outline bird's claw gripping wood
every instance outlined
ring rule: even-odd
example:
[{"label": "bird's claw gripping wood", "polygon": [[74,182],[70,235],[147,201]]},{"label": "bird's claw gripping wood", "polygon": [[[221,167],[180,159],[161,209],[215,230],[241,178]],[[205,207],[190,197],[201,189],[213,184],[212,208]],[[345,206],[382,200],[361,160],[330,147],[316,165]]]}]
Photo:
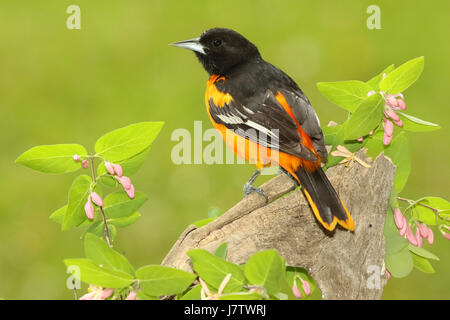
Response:
[{"label": "bird's claw gripping wood", "polygon": [[259,194],[263,196],[266,200],[266,202],[269,202],[269,198],[268,197],[262,189],[257,187],[253,186],[253,184],[256,179],[260,174],[261,172],[260,170],[256,170],[254,173],[246,183],[245,183],[243,188],[244,198],[254,192]]}]

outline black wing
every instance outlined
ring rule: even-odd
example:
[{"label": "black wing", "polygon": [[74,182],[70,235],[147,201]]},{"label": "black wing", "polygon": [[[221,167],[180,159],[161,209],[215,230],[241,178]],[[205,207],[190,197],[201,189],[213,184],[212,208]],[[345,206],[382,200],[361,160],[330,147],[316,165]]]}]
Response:
[{"label": "black wing", "polygon": [[252,141],[267,147],[296,156],[309,161],[317,162],[317,156],[307,148],[302,145],[302,139],[297,129],[297,125],[276,99],[272,91],[268,90],[263,97],[257,99],[251,103],[244,105],[234,100],[222,107],[214,105],[213,99],[209,99],[209,111],[213,120],[218,124],[222,124],[239,135]]}]

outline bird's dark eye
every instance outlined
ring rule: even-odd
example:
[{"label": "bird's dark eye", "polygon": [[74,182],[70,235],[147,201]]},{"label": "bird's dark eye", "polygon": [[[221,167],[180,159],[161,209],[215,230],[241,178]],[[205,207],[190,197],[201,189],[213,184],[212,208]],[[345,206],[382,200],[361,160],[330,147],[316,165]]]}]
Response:
[{"label": "bird's dark eye", "polygon": [[222,40],[220,39],[215,39],[213,42],[214,47],[218,47],[222,44]]}]

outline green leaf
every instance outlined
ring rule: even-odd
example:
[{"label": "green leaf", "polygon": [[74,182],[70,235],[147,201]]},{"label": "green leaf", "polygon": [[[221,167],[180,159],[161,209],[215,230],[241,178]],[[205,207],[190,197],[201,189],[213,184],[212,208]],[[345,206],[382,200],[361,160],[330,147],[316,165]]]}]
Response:
[{"label": "green leaf", "polygon": [[414,267],[415,267],[419,270],[425,273],[435,273],[435,271],[430,262],[425,258],[420,256],[413,253],[412,252],[412,256]]},{"label": "green leaf", "polygon": [[[431,208],[437,209],[439,215],[445,214],[445,213],[449,212],[450,208],[450,202],[442,198],[438,197],[424,197],[420,199],[412,206],[413,214],[419,220],[428,225],[436,225],[436,218],[437,220],[436,214]],[[419,204],[422,204],[431,207],[430,209]]]},{"label": "green leaf", "polygon": [[80,270],[80,278],[83,282],[106,288],[123,288],[129,286],[135,279],[130,275],[121,271],[109,270],[107,268],[98,266],[92,261],[88,259],[65,259],[64,262],[66,266],[78,266]]},{"label": "green leaf", "polygon": [[386,254],[385,261],[386,267],[387,269],[393,277],[400,278],[406,277],[413,269],[413,262],[412,255],[406,246],[401,250],[390,254]]},{"label": "green leaf", "polygon": [[334,146],[335,144],[335,139],[338,134],[342,128],[344,126],[340,125],[337,125],[339,126],[335,126],[329,127],[331,126],[326,126],[321,128],[324,136],[324,141],[325,145],[330,145]]},{"label": "green leaf", "polygon": [[383,118],[384,100],[380,94],[376,94],[371,96],[361,103],[351,116],[349,120],[345,123],[345,134],[344,136],[345,140],[351,140],[358,139],[359,137],[367,135],[369,132],[377,127]]},{"label": "green leaf", "polygon": [[[310,285],[311,289],[311,296],[317,288],[314,280],[308,273],[304,268],[288,266],[287,268],[286,266],[286,271],[285,275],[289,290],[288,293],[290,298],[293,299],[298,299],[292,294],[293,282],[297,277],[299,277],[305,281],[308,281]],[[297,278],[297,287],[304,293],[302,285]],[[307,298],[305,294],[303,294],[303,298]]]},{"label": "green leaf", "polygon": [[450,210],[450,202],[442,198],[438,197],[434,197],[428,196],[430,197],[425,197],[421,199],[419,203],[422,203],[431,207],[439,211],[439,212],[443,211],[447,211]]},{"label": "green leaf", "polygon": [[404,132],[400,132],[397,136],[393,138],[390,145],[384,150],[384,154],[391,159],[393,163],[397,166],[394,182],[394,186],[397,193],[401,192],[406,184],[410,173],[411,167],[411,152],[409,143],[406,135]]},{"label": "green leaf", "polygon": [[195,279],[197,275],[182,270],[158,265],[150,265],[139,268],[136,272],[136,276],[139,281],[140,286],[144,293],[151,296],[159,296],[172,295],[184,292]]},{"label": "green leaf", "polygon": [[91,260],[95,263],[108,269],[112,270],[121,271],[129,274],[134,277],[134,269],[129,262],[125,257],[108,246],[106,242],[98,237],[91,233],[85,234],[84,243],[84,248],[86,257]]},{"label": "green leaf", "polygon": [[421,247],[418,247],[411,244],[409,244],[408,247],[409,250],[413,253],[426,259],[430,259],[439,261],[440,260],[436,255]]},{"label": "green leaf", "polygon": [[51,214],[49,218],[53,221],[59,224],[61,224],[63,223],[65,214],[68,206],[66,205],[58,209]]},{"label": "green leaf", "polygon": [[397,68],[388,75],[381,81],[380,86],[380,90],[391,94],[395,94],[403,92],[405,90],[417,80],[421,74],[424,66],[424,57],[418,57],[407,62]]},{"label": "green leaf", "polygon": [[159,300],[159,298],[154,296],[151,296],[146,294],[142,291],[139,291],[137,294],[137,300]]},{"label": "green leaf", "polygon": [[122,217],[121,218],[107,219],[107,223],[110,224],[114,225],[117,227],[125,227],[135,223],[141,216],[142,215],[138,212],[134,212],[134,213],[128,216]]},{"label": "green leaf", "polygon": [[223,259],[226,260],[227,252],[227,244],[228,243],[224,242],[220,244],[215,251],[215,255],[218,257]]},{"label": "green leaf", "polygon": [[399,232],[395,224],[393,215],[393,211],[390,206],[387,211],[385,223],[384,227],[385,245],[385,249],[386,255],[395,253],[404,250],[408,245],[408,241],[404,237],[400,236]]},{"label": "green leaf", "polygon": [[394,65],[393,64],[389,66],[379,74],[368,81],[367,84],[369,84],[375,91],[379,91],[379,86],[382,80],[384,74],[388,75],[388,74],[394,70]]},{"label": "green leaf", "polygon": [[206,218],[204,219],[203,219],[196,221],[192,223],[195,227],[199,228],[204,226],[205,225],[206,225],[216,219],[217,218]]},{"label": "green leaf", "polygon": [[192,288],[185,294],[179,299],[181,300],[201,300],[201,289],[202,289],[201,285],[197,285]]},{"label": "green leaf", "polygon": [[245,265],[245,275],[250,284],[263,286],[269,294],[274,295],[280,291],[280,279],[284,269],[281,258],[276,250],[271,249],[269,250],[265,250],[254,254],[250,257]]},{"label": "green leaf", "polygon": [[86,156],[87,152],[84,147],[78,144],[58,144],[56,145],[43,145],[34,147],[25,152],[16,159],[15,162],[33,169],[44,173],[59,174],[75,171],[81,168],[80,162],[74,162],[73,157],[76,153],[80,156]]},{"label": "green leaf", "polygon": [[384,130],[380,127],[376,130],[375,130],[372,136],[368,137],[365,147],[367,148],[367,156],[372,158],[374,161],[378,155],[387,148],[383,145],[383,140]]},{"label": "green leaf", "polygon": [[69,198],[67,208],[62,226],[62,230],[64,231],[76,226],[78,226],[87,219],[84,209],[85,204],[90,193],[90,186],[92,182],[92,178],[86,175],[81,175],[76,178],[73,183],[69,191]]},{"label": "green leaf", "polygon": [[235,292],[237,293],[224,294],[220,296],[219,300],[264,300],[265,296],[260,293],[256,292]]},{"label": "green leaf", "polygon": [[[140,168],[143,164],[149,153],[151,147],[147,148],[133,157],[122,161],[116,162],[121,165],[123,170],[123,175],[130,177],[136,173],[137,173]],[[98,165],[97,172],[99,176],[107,174],[107,171],[105,167],[104,162],[102,162]],[[115,181],[112,186],[116,186],[117,181],[109,175],[106,176],[110,178]]]},{"label": "green leaf", "polygon": [[203,249],[194,249],[187,252],[187,255],[191,258],[195,272],[209,285],[213,286],[217,290],[227,274],[231,273],[233,275],[224,290],[225,293],[228,293],[241,290],[245,283],[244,271],[238,266],[218,257]]},{"label": "green leaf", "polygon": [[329,100],[339,106],[351,112],[354,112],[358,106],[365,100],[367,99],[367,94],[372,90],[371,86],[364,82],[355,80],[350,81],[328,82],[320,82],[316,84],[320,92]]},{"label": "green leaf", "polygon": [[162,128],[164,122],[143,122],[130,125],[126,127],[115,130],[106,134],[97,140],[95,147],[96,154],[111,162],[116,163],[123,160],[128,159],[137,155],[149,147],[157,136]]},{"label": "green leaf", "polygon": [[407,131],[418,132],[423,132],[434,131],[440,129],[441,127],[437,124],[426,121],[404,113],[399,111],[396,111],[403,123],[403,127],[402,128]]},{"label": "green leaf", "polygon": [[137,210],[147,201],[148,197],[144,194],[140,192],[135,192],[135,196],[133,200],[129,198],[125,191],[120,191],[109,194],[105,197],[104,202],[104,211],[107,218],[110,219],[120,218],[126,216],[128,216],[133,213]]}]

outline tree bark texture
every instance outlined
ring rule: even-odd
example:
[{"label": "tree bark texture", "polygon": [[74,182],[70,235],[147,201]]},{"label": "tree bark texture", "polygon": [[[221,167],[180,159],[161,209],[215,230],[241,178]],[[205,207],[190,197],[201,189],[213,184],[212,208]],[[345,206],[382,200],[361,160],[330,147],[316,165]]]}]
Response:
[{"label": "tree bark texture", "polygon": [[300,188],[296,188],[292,180],[284,174],[278,175],[261,186],[270,199],[268,204],[260,194],[252,194],[243,199],[222,215],[208,224],[200,228],[191,225],[181,235],[163,261],[164,265],[192,271],[192,267],[186,252],[191,249],[202,248],[212,252],[223,242],[227,242],[228,246],[227,260],[239,264],[244,264],[251,255],[261,250],[274,248],[285,258],[288,265],[306,268],[322,292],[323,299],[380,299],[387,279],[384,269],[385,246],[383,231],[386,214],[396,169],[392,162],[382,154],[373,161],[366,159],[364,151],[359,151],[356,156],[372,165],[371,168],[365,168],[355,161],[347,166],[341,164],[328,169],[326,173],[328,177],[353,217],[355,224],[355,229],[352,233],[338,226],[333,232],[326,231],[315,218],[311,209]]}]

